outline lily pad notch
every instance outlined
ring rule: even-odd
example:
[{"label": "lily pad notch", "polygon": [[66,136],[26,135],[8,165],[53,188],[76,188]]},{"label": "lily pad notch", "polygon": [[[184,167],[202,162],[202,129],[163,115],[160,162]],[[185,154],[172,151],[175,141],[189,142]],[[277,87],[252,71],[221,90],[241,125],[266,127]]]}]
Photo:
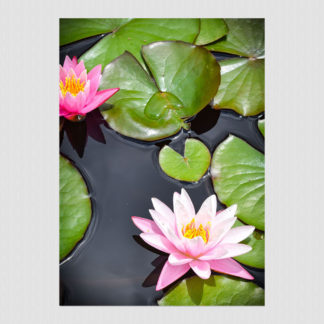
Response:
[{"label": "lily pad notch", "polygon": [[152,141],[171,136],[175,134],[183,128],[188,129],[189,125],[185,121],[196,114],[209,104],[217,92],[220,81],[220,68],[215,58],[209,51],[202,47],[180,41],[162,41],[149,44],[142,47],[142,56],[150,73],[147,72],[131,53],[126,52],[107,65],[103,72],[100,89],[110,88],[114,85],[121,90],[106,102],[113,107],[101,113],[113,129],[123,135],[146,141]]},{"label": "lily pad notch", "polygon": [[222,80],[218,91],[214,99],[214,109],[231,109],[244,116],[254,116],[264,111],[264,72],[265,66],[264,53],[264,19],[225,19],[229,32],[225,37],[205,47],[212,51],[221,52],[242,56],[239,58],[233,58],[220,61]]},{"label": "lily pad notch", "polygon": [[163,147],[159,154],[159,163],[162,170],[169,176],[177,180],[189,182],[196,182],[200,180],[207,171],[209,167],[211,159],[210,153],[207,147],[200,141],[196,139],[190,138],[185,141],[184,157],[168,146]]}]

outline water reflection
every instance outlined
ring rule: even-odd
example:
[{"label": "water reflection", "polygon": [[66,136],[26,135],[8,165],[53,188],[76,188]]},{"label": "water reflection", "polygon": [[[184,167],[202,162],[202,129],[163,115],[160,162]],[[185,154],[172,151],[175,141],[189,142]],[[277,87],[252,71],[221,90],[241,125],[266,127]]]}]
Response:
[{"label": "water reflection", "polygon": [[150,287],[154,286],[154,288],[157,284],[157,282],[163,267],[168,258],[168,255],[164,254],[166,255],[159,255],[151,264],[156,268],[147,276],[142,285],[144,287]]},{"label": "water reflection", "polygon": [[78,153],[79,157],[83,157],[85,147],[89,136],[98,142],[105,144],[106,142],[101,127],[101,125],[108,128],[108,124],[107,123],[101,114],[99,109],[95,109],[87,114],[85,118],[79,121],[70,121],[61,116],[60,123],[60,143],[62,144],[63,139],[66,134],[74,150]]},{"label": "water reflection", "polygon": [[[191,120],[191,131],[182,131],[173,137],[152,143],[146,143],[122,136],[110,129],[98,109],[90,112],[82,122],[71,122],[63,118],[60,121],[60,151],[77,165],[83,174],[87,174],[88,186],[95,209],[97,224],[91,227],[92,233],[82,242],[84,243],[68,261],[60,265],[60,305],[156,305],[156,301],[162,297],[164,291],[156,292],[155,287],[163,266],[168,256],[146,244],[139,236],[140,232],[131,221],[131,216],[149,217],[148,209],[152,208],[150,198],[154,196],[165,202],[168,206],[172,206],[172,193],[185,187],[196,206],[200,206],[206,197],[214,193],[212,182],[208,175],[196,184],[182,183],[170,178],[162,172],[157,161],[159,152],[163,145],[169,145],[179,152],[183,151],[185,138],[194,137],[204,142],[211,151],[231,133],[245,140],[263,153],[264,147],[264,139],[257,129],[257,119],[262,116],[243,118],[232,111],[217,111],[207,107]],[[84,46],[75,47],[76,43],[67,45],[61,49],[61,62],[67,54],[80,56],[91,42],[95,43],[101,37],[81,41]],[[264,281],[264,271],[245,267],[256,278],[255,282],[263,287]],[[193,276],[191,269],[184,277]],[[222,204],[218,203],[219,210],[223,208]]]}]

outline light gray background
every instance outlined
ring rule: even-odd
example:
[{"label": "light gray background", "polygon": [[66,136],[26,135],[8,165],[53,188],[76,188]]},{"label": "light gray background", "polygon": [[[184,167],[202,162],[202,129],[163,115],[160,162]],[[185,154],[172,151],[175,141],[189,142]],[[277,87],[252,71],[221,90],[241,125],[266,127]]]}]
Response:
[{"label": "light gray background", "polygon": [[[206,321],[216,323],[315,323],[320,321],[322,311],[323,233],[323,145],[322,141],[323,93],[323,0],[297,1],[206,0],[116,1],[57,1],[22,1],[4,0],[0,2],[1,103],[0,131],[1,172],[0,279],[0,322],[5,324],[100,323],[201,323]],[[58,230],[58,90],[58,17],[266,17],[266,228],[267,232],[266,251],[266,307],[59,307]]]}]

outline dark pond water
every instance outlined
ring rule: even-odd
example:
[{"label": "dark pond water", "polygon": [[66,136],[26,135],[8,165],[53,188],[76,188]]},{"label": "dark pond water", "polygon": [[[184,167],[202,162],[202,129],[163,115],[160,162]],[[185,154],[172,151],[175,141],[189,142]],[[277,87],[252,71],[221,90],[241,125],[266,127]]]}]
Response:
[{"label": "dark pond water", "polygon": [[[172,207],[172,192],[179,191],[183,187],[187,190],[197,210],[206,197],[214,193],[211,179],[208,172],[198,183],[192,184],[184,183],[171,179],[160,170],[158,162],[158,151],[166,143],[182,154],[184,140],[189,137],[198,138],[208,146],[211,152],[230,134],[238,136],[262,152],[264,151],[264,140],[257,127],[257,120],[263,116],[244,118],[230,111],[216,111],[207,107],[191,120],[191,131],[182,131],[173,137],[159,142],[151,143],[141,142],[119,135],[106,124],[97,109],[88,115],[85,121],[78,123],[64,122],[61,139],[60,152],[72,161],[80,171],[88,186],[92,201],[93,217],[84,239],[75,249],[69,257],[60,264],[60,305],[156,305],[156,301],[162,297],[163,293],[155,291],[155,285],[166,256],[146,245],[139,237],[140,232],[132,223],[130,216],[150,217],[148,209],[152,208],[150,197],[156,197]],[[102,36],[98,36],[65,46],[60,48],[60,59],[62,65],[66,54],[79,56]],[[245,267],[256,278],[255,283],[264,287],[264,271]],[[223,208],[220,202],[217,209]]]}]

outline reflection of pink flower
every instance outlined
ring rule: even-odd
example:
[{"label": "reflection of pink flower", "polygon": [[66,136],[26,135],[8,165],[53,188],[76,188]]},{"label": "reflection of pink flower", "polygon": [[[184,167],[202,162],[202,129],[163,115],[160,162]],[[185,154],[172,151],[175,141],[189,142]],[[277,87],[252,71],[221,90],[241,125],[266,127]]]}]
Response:
[{"label": "reflection of pink flower", "polygon": [[251,247],[247,245],[238,243],[250,235],[254,230],[254,226],[242,226],[231,229],[236,220],[235,213],[238,206],[234,205],[216,214],[217,201],[215,194],[205,200],[197,214],[195,212],[193,204],[189,196],[186,191],[182,188],[181,195],[175,191],[173,199],[174,212],[167,206],[156,198],[152,198],[152,202],[155,209],[149,211],[154,221],[148,219],[132,216],[133,223],[144,233],[140,234],[141,238],[147,243],[155,248],[169,254],[168,260],[165,264],[160,275],[156,288],[156,290],[160,290],[172,283],[186,273],[191,268],[201,279],[208,279],[211,274],[211,270],[251,280],[254,279],[243,267],[231,258],[251,251]]},{"label": "reflection of pink flower", "polygon": [[72,119],[78,115],[84,116],[89,112],[101,105],[119,90],[119,88],[108,89],[97,92],[101,77],[101,65],[97,65],[87,74],[83,61],[78,63],[75,56],[72,60],[67,56],[66,56],[63,67],[60,64],[60,79],[59,88],[60,86],[59,98],[60,116],[63,116],[68,119]]}]

